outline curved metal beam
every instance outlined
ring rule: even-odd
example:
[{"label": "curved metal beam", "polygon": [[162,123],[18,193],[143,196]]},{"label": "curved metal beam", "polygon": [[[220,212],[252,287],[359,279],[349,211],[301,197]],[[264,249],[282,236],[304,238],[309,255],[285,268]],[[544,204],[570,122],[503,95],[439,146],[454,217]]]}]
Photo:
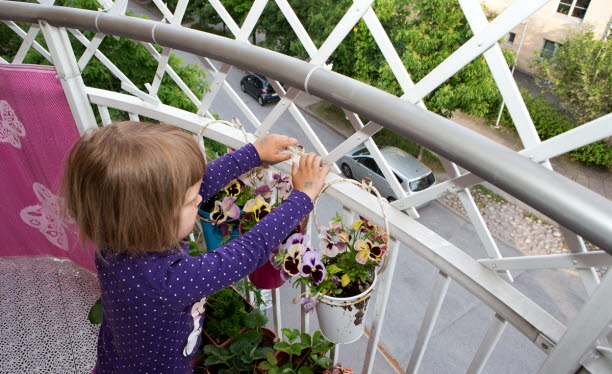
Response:
[{"label": "curved metal beam", "polygon": [[67,8],[0,0],[0,19],[36,23],[40,20],[46,20],[51,25],[99,32],[157,44],[207,57],[245,69],[258,72],[302,90],[308,87],[308,92],[361,115],[434,151],[518,198],[612,254],[612,202],[584,187],[543,167],[537,163],[447,119],[427,111],[390,94],[342,75],[322,69],[300,60],[265,49],[219,36],[168,24],[136,18],[72,8]]}]

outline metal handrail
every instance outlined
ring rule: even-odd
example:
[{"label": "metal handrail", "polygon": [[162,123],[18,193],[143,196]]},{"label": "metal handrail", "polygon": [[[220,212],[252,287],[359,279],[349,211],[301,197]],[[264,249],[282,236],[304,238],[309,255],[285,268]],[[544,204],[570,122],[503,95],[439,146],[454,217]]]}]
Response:
[{"label": "metal handrail", "polygon": [[203,32],[163,23],[131,17],[111,15],[102,12],[8,1],[0,1],[0,19],[33,23],[43,20],[54,26],[81,29],[153,43],[207,57],[245,69],[258,72],[348,109],[422,145],[459,165],[530,205],[608,252],[612,254],[612,202],[588,189],[503,146],[436,114],[421,109],[415,105],[371,86],[300,60],[249,44]]}]

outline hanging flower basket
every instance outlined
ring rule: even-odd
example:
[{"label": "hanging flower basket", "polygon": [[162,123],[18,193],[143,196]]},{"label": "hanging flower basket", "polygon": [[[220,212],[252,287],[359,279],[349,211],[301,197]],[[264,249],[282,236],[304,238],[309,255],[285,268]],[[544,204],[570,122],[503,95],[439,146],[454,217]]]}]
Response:
[{"label": "hanging flower basket", "polygon": [[322,334],[334,343],[345,344],[357,340],[363,333],[368,301],[374,290],[377,270],[382,272],[386,266],[388,241],[387,233],[389,229],[385,208],[385,201],[372,185],[371,180],[366,178],[360,183],[352,180],[340,179],[327,184],[323,187],[322,193],[334,183],[345,182],[352,183],[378,196],[382,209],[385,225],[383,230],[362,217],[349,223],[343,221],[339,215],[332,219],[328,227],[320,227],[317,222],[316,209],[319,197],[314,200],[314,222],[321,240],[319,249],[313,248],[307,237],[297,234],[292,235],[276,256],[276,261],[288,275],[294,277],[294,286],[303,285],[307,286],[308,290],[300,301],[307,313],[316,307]]},{"label": "hanging flower basket", "polygon": [[359,339],[364,332],[365,319],[370,298],[374,291],[376,280],[376,274],[370,287],[360,294],[350,297],[334,297],[326,295],[322,295],[315,306],[317,313],[320,329],[324,336],[329,340],[338,344],[346,344],[351,343]]},{"label": "hanging flower basket", "polygon": [[279,247],[272,251],[269,261],[249,275],[249,279],[254,286],[263,289],[274,289],[283,285],[290,277],[282,270],[282,263],[278,264],[275,259],[278,253],[292,235],[297,234],[305,235],[308,222],[308,214],[300,221],[296,227],[282,243]]}]

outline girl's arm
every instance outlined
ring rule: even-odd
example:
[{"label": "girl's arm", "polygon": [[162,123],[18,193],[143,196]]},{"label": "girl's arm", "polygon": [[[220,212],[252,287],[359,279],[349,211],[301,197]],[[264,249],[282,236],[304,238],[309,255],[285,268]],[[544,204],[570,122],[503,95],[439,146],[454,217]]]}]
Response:
[{"label": "girl's arm", "polygon": [[253,168],[261,165],[261,160],[258,152],[253,144],[249,143],[243,147],[233,152],[227,154],[207,164],[206,171],[203,177],[200,189],[200,194],[205,202],[230,182]]},{"label": "girl's arm", "polygon": [[313,207],[310,197],[303,192],[295,190],[282,204],[267,215],[248,232],[213,251],[202,254],[196,257],[175,255],[165,270],[165,286],[167,293],[166,301],[178,310],[190,305],[201,298],[209,295],[234,283],[243,278],[268,261],[272,249],[276,247],[288,236],[298,223]]}]

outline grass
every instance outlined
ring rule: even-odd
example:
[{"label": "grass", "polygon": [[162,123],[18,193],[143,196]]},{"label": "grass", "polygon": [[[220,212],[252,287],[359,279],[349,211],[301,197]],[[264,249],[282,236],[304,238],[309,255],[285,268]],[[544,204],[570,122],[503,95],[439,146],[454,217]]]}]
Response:
[{"label": "grass", "polygon": [[492,199],[497,202],[502,202],[507,203],[508,201],[501,196],[497,194],[489,189],[479,184],[478,184],[471,187],[483,193]]},{"label": "grass", "polygon": [[353,129],[353,127],[347,119],[345,114],[341,108],[335,105],[324,100],[319,102],[308,107],[312,111],[319,115],[323,119],[328,122],[338,126],[341,126],[348,129]]}]

